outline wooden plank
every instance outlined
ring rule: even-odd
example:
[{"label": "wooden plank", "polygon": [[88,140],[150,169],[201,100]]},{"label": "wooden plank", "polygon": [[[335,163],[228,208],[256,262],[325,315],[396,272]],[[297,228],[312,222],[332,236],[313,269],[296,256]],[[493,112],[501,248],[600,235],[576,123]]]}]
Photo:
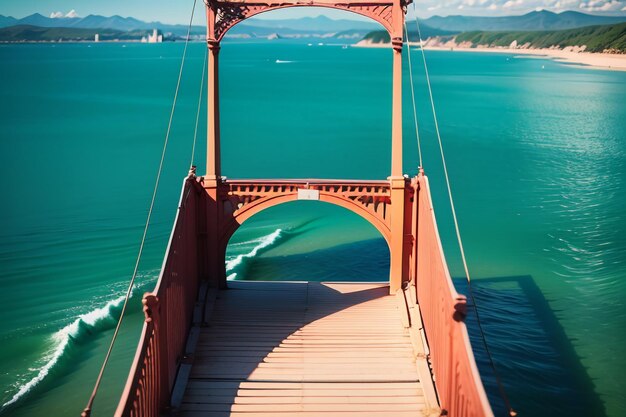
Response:
[{"label": "wooden plank", "polygon": [[409,397],[414,396],[423,397],[423,392],[419,389],[385,389],[381,388],[377,389],[364,388],[360,389],[250,389],[228,388],[212,388],[198,389],[190,388],[186,391],[188,395],[200,395],[206,397],[220,396],[243,397],[270,397],[274,396],[285,397],[358,397],[362,396],[373,397],[385,397],[389,398],[396,397]]},{"label": "wooden plank", "polygon": [[220,363],[242,362],[243,363],[263,363],[267,364],[276,363],[303,362],[314,363],[326,363],[330,364],[337,363],[355,364],[368,363],[375,363],[379,364],[390,363],[413,363],[416,359],[409,353],[391,356],[382,354],[374,355],[366,353],[358,356],[350,355],[350,352],[342,352],[341,356],[330,354],[315,354],[311,355],[297,354],[292,354],[276,355],[268,357],[263,355],[233,355],[229,356],[223,355],[212,355],[196,354],[194,363],[210,365]]},{"label": "wooden plank", "polygon": [[232,372],[227,373],[213,372],[209,370],[197,370],[193,368],[191,377],[196,378],[200,377],[204,378],[235,379],[244,379],[249,381],[296,382],[357,382],[362,380],[366,380],[374,382],[415,381],[419,381],[417,373],[402,373],[391,379],[388,375],[381,375],[376,373],[342,374],[335,374],[331,375],[323,374],[312,375],[295,372],[276,372],[278,371],[267,372],[253,371],[252,373],[243,371],[238,373]]},{"label": "wooden plank", "polygon": [[329,404],[311,403],[289,404],[217,404],[195,403],[183,403],[180,410],[209,411],[220,411],[243,412],[249,413],[258,412],[270,412],[279,413],[304,411],[322,413],[326,413],[376,411],[391,413],[399,411],[412,411],[416,412],[423,409],[424,405],[420,403],[410,404]]},{"label": "wooden plank", "polygon": [[203,320],[203,317],[210,317],[211,311],[210,305],[214,304],[217,294],[216,290],[208,290],[208,283],[202,284],[199,292],[198,301],[195,306],[193,324],[187,339],[185,349],[185,354],[187,358],[184,362],[180,364],[172,390],[170,399],[170,403],[173,408],[178,408],[182,401],[191,372],[192,367],[193,357],[198,346],[198,342],[201,332],[199,325]]},{"label": "wooden plank", "polygon": [[240,397],[226,396],[208,396],[201,394],[185,396],[184,403],[205,404],[241,404],[254,405],[283,404],[341,404],[339,405],[351,404],[424,404],[424,398],[416,395],[408,396],[395,396],[391,397],[377,396],[308,396],[304,397],[292,396],[244,396]]},{"label": "wooden plank", "polygon": [[[213,313],[207,327],[202,328],[198,337],[193,366],[181,406],[181,415],[190,417],[227,415],[238,416],[309,416],[327,413],[344,417],[351,415],[382,417],[412,415],[427,407],[428,400],[424,395],[416,363],[415,336],[404,329],[397,296],[388,296],[388,286],[383,284],[315,283],[237,282],[229,291],[221,292],[213,307]],[[404,318],[405,325],[413,320]]]},{"label": "wooden plank", "polygon": [[369,346],[365,344],[352,345],[348,344],[328,344],[324,345],[318,344],[281,344],[277,346],[273,343],[267,343],[256,347],[254,342],[223,344],[213,342],[211,343],[199,343],[196,350],[200,355],[205,353],[211,355],[219,356],[223,353],[227,356],[237,355],[240,351],[242,355],[251,354],[270,356],[274,356],[282,354],[309,353],[354,352],[358,355],[366,355],[370,352],[378,356],[385,352],[413,352],[411,344],[399,344],[387,346],[380,344]]},{"label": "wooden plank", "polygon": [[[185,410],[181,415],[185,417],[274,417],[278,416],[283,417],[320,417],[320,412],[282,412],[278,414],[274,412],[242,412],[220,411],[207,411]],[[342,417],[391,417],[388,411],[377,412],[367,411],[361,411],[357,412],[343,412],[339,415]],[[393,417],[416,417],[416,411],[393,411]]]},{"label": "wooden plank", "polygon": [[310,381],[304,382],[281,382],[234,380],[220,380],[190,379],[188,386],[191,389],[196,389],[235,388],[251,390],[278,389],[292,389],[296,390],[319,389],[331,389],[335,390],[354,389],[387,389],[391,390],[404,389],[421,389],[421,385],[418,381],[386,382],[360,381],[356,382],[314,382]]}]

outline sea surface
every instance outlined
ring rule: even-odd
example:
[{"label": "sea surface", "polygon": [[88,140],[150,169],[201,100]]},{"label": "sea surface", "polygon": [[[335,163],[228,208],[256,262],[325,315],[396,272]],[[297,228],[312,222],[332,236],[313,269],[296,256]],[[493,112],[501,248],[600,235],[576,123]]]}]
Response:
[{"label": "sea surface", "polygon": [[[521,417],[567,416],[622,417],[626,413],[626,75],[508,54],[426,52],[459,220],[487,342],[512,403]],[[183,48],[183,44],[82,44],[0,45],[0,397],[2,416],[78,416],[89,396],[111,335],[137,251],[162,147]],[[386,179],[390,171],[391,51],[278,41],[265,43],[226,42],[220,52],[223,174],[231,178],[269,177]],[[379,233],[355,214],[320,202],[297,202],[269,209],[248,221],[229,242],[227,266],[230,279],[269,280],[387,280],[389,253]],[[124,383],[141,327],[140,295],[154,285],[174,216],[182,179],[189,168],[204,53],[203,44],[190,45],[155,213],[131,306],[95,405],[94,416],[111,416]],[[466,290],[453,230],[419,51],[411,51],[425,172],[430,176],[438,220],[451,270],[461,292]],[[417,173],[418,158],[407,68],[405,64],[404,113],[405,172]],[[483,377],[495,410],[503,409],[474,321],[470,316],[472,338]],[[206,104],[202,105],[195,162],[204,173]]]}]

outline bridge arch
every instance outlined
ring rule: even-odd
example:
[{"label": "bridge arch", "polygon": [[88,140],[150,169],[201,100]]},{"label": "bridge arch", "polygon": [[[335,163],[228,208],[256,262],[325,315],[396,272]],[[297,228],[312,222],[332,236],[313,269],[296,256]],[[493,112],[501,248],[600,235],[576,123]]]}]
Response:
[{"label": "bridge arch", "polygon": [[382,25],[385,30],[393,37],[394,29],[392,15],[393,3],[384,3],[369,5],[361,3],[355,4],[344,2],[326,2],[323,0],[318,0],[305,3],[296,2],[288,3],[225,3],[217,1],[207,3],[211,6],[207,8],[207,16],[209,24],[209,41],[213,41],[220,42],[228,31],[241,22],[245,20],[263,13],[283,9],[301,7],[314,7],[325,8],[344,11],[360,15],[368,18]]},{"label": "bridge arch", "polygon": [[[233,235],[247,220],[260,213],[273,207],[298,200],[297,194],[289,194],[287,195],[273,197],[265,199],[252,207],[250,207],[233,217],[223,234],[223,240],[226,245]],[[384,239],[389,248],[390,240],[390,229],[384,222],[374,216],[358,204],[333,195],[321,195],[319,201],[341,207],[357,215],[365,220],[377,230]]]},{"label": "bridge arch", "polygon": [[255,215],[272,207],[299,200],[315,200],[341,207],[361,217],[379,231],[389,247],[391,243],[391,230],[388,209],[390,202],[390,196],[389,183],[385,181],[355,182],[346,181],[318,180],[264,181],[227,180],[222,184],[224,188],[220,194],[224,197],[221,203],[223,209],[224,221],[222,222],[221,241],[224,249],[232,236],[243,223]]}]

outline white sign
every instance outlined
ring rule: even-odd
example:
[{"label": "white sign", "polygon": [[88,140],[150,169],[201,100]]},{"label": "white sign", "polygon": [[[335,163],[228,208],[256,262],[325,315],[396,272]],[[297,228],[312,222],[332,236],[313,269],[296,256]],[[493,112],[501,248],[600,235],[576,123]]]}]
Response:
[{"label": "white sign", "polygon": [[311,189],[298,189],[298,200],[319,200],[320,196],[319,194],[319,190]]}]

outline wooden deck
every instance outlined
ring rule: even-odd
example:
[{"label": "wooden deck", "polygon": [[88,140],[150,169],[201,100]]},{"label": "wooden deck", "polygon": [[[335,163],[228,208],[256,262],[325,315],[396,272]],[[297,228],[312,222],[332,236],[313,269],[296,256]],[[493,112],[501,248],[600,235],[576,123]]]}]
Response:
[{"label": "wooden deck", "polygon": [[437,406],[430,373],[422,382],[417,368],[424,369],[423,350],[402,324],[402,305],[395,296],[388,295],[388,286],[383,284],[231,282],[229,290],[219,292],[216,300],[210,306],[208,325],[200,330],[192,367],[179,410],[181,416],[244,416],[248,417],[336,415],[347,416],[407,416],[426,415]]}]

